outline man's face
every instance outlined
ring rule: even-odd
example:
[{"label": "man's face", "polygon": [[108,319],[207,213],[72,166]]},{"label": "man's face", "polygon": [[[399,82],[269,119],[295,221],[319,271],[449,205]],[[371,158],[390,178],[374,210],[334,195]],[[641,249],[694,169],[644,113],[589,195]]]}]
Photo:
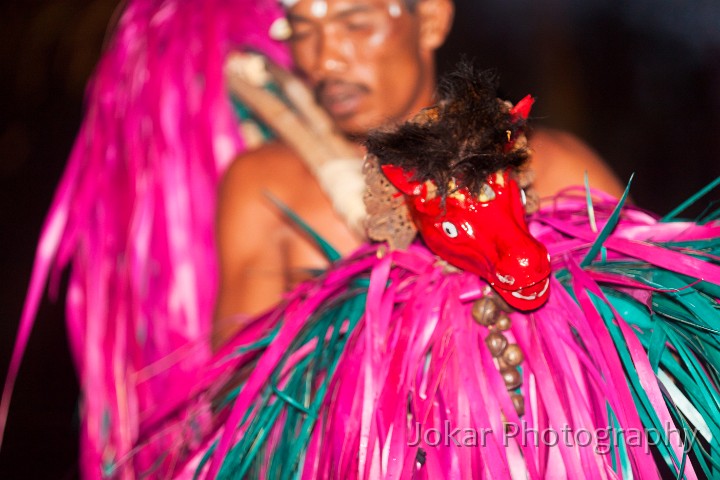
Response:
[{"label": "man's face", "polygon": [[298,69],[306,78],[320,103],[344,133],[363,137],[369,130],[391,122],[403,121],[418,110],[428,105],[431,100],[434,84],[432,52],[422,48],[420,40],[420,22],[417,14],[408,12],[403,0],[301,0],[287,12],[292,31],[290,46]]}]

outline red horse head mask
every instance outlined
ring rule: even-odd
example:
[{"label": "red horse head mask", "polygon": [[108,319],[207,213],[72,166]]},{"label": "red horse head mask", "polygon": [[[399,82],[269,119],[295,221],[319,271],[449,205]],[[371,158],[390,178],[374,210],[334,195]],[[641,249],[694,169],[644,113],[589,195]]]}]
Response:
[{"label": "red horse head mask", "polygon": [[410,214],[427,246],[436,254],[451,264],[469,272],[475,273],[488,282],[508,304],[523,311],[539,307],[547,300],[550,270],[549,256],[546,248],[529,234],[524,215],[524,194],[508,171],[499,171],[489,176],[481,188],[479,195],[472,195],[467,188],[460,188],[447,195],[444,200],[436,193],[436,187],[431,181],[421,182],[411,180],[412,175],[398,167],[386,165],[381,168],[389,180],[405,195]]},{"label": "red horse head mask", "polygon": [[550,270],[550,263],[547,249],[531,236],[525,220],[525,193],[517,184],[513,173],[523,166],[528,157],[524,133],[528,116],[533,100],[529,95],[514,106],[497,98],[497,78],[490,72],[478,72],[472,64],[462,64],[458,71],[442,80],[439,91],[439,103],[420,113],[416,118],[389,131],[374,132],[367,140],[368,153],[374,156],[388,180],[404,195],[409,214],[427,246],[436,254],[451,264],[484,278],[508,304],[523,311],[540,307],[547,300]]}]

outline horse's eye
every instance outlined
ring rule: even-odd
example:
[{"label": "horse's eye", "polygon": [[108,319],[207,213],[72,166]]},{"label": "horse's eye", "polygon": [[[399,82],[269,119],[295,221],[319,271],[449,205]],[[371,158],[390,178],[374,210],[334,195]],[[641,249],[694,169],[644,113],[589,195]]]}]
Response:
[{"label": "horse's eye", "polygon": [[527,201],[526,194],[524,189],[520,189],[521,201],[523,206],[526,206]]},{"label": "horse's eye", "polygon": [[445,234],[450,238],[454,238],[458,236],[458,231],[456,226],[452,223],[448,221],[446,221],[442,223],[442,228]]}]

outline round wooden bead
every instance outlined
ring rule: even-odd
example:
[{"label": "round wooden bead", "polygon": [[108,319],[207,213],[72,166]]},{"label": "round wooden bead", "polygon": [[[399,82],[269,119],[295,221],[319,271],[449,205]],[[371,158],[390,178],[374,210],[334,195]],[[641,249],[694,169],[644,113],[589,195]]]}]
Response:
[{"label": "round wooden bead", "polygon": [[495,302],[491,297],[485,296],[473,302],[472,311],[472,317],[480,324],[486,326],[492,325],[496,322],[499,311]]},{"label": "round wooden bead", "polygon": [[520,394],[513,394],[511,397],[512,402],[518,416],[523,416],[525,411],[524,401],[524,397]]},{"label": "round wooden bead", "polygon": [[496,328],[501,331],[505,331],[509,329],[511,325],[511,320],[506,314],[501,312],[498,316],[495,325]]},{"label": "round wooden bead", "polygon": [[523,352],[517,344],[509,344],[503,352],[502,357],[503,360],[507,365],[515,367],[521,364],[524,359]]},{"label": "round wooden bead", "polygon": [[498,357],[502,354],[508,343],[507,339],[502,333],[498,332],[492,332],[486,337],[485,341],[493,357]]},{"label": "round wooden bead", "polygon": [[508,390],[514,390],[522,385],[522,378],[518,370],[514,367],[510,367],[504,369],[500,372],[502,376]]},{"label": "round wooden bead", "polygon": [[507,313],[510,313],[516,310],[511,306],[502,298],[500,296],[494,295],[493,298],[496,304],[497,308]]}]

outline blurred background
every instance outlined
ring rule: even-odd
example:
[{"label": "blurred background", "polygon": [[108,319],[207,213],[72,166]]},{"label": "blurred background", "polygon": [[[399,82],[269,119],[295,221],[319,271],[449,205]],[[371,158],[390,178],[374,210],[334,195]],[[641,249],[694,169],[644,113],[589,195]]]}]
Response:
[{"label": "blurred background", "polygon": [[[720,2],[713,0],[626,0],[456,0],[457,12],[453,34],[438,55],[441,70],[451,67],[463,54],[499,71],[505,96],[515,100],[531,92],[537,99],[533,113],[546,125],[576,133],[598,151],[624,180],[636,172],[631,192],[638,205],[663,214],[720,174],[720,49]],[[84,86],[101,52],[108,24],[119,2],[115,0],[26,0],[22,2],[3,2],[0,8],[0,283],[0,378],[5,378],[40,228],[82,117]],[[0,456],[0,478],[77,478],[77,385],[66,343],[62,302],[44,302],[17,383],[4,444]],[[701,205],[720,198],[716,190]],[[691,213],[703,211],[699,205]]]}]

